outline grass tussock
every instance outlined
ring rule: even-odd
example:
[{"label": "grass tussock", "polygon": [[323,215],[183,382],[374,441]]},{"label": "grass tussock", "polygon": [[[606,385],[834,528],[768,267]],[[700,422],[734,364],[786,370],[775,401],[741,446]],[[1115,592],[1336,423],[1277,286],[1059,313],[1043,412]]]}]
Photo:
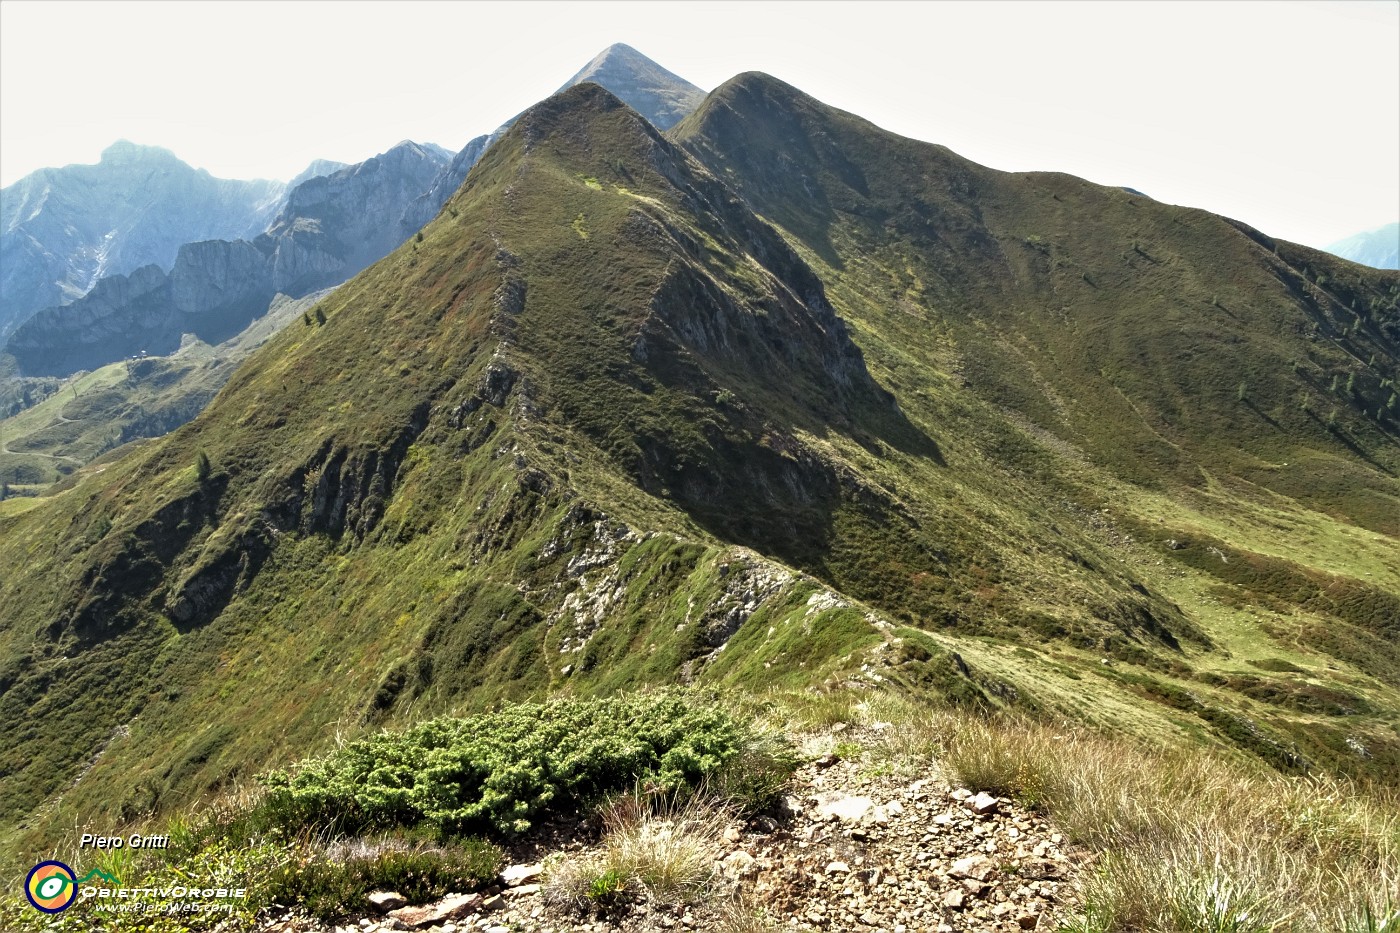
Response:
[{"label": "grass tussock", "polygon": [[1084,884],[1082,911],[1063,920],[1064,930],[1088,933],[1129,930],[1157,933],[1299,933],[1328,930],[1400,933],[1400,800],[1332,777],[1295,778],[1251,768],[1200,751],[1148,750],[1079,729],[1005,718],[971,716],[949,711],[913,711],[893,700],[880,700],[865,716],[891,720],[879,743],[896,758],[935,756],[952,779],[970,788],[1011,796],[1044,813],[1074,842],[1100,855]]},{"label": "grass tussock", "polygon": [[626,904],[647,902],[662,907],[697,903],[711,888],[725,830],[739,815],[732,805],[709,795],[693,795],[681,802],[675,797],[649,795],[639,791],[618,798],[601,812],[605,833],[595,853],[583,859],[557,859],[546,867],[546,903],[567,913],[606,913]]},{"label": "grass tussock", "polygon": [[773,933],[780,929],[779,920],[765,908],[755,904],[745,897],[740,896],[726,902],[720,906],[714,929],[719,933]]}]

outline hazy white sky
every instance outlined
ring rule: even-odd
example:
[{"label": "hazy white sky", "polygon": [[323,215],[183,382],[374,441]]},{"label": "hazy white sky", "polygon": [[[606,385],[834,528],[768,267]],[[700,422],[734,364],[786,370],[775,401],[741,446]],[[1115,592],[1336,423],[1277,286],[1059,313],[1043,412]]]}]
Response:
[{"label": "hazy white sky", "polygon": [[1400,218],[1400,0],[1356,2],[938,2],[611,3],[149,2],[54,3],[0,0],[0,184],[8,185],[38,167],[93,161],[116,138],[162,146],[218,176],[290,178],[316,157],[356,162],[407,138],[457,148],[553,91],[605,46],[623,41],[708,91],[741,71],[762,70],[900,134],[938,143],[999,170],[1058,170],[1236,217],[1276,236],[1319,246]]}]

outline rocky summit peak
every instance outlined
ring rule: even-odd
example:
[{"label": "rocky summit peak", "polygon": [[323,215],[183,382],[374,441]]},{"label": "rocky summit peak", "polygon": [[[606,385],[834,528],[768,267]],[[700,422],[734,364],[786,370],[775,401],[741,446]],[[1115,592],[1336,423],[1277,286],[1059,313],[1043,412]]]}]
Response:
[{"label": "rocky summit peak", "polygon": [[661,67],[629,45],[622,43],[615,43],[602,50],[578,75],[585,76],[591,71],[595,71],[607,67],[613,68],[622,67],[638,68]]},{"label": "rocky summit peak", "polygon": [[660,129],[666,129],[696,108],[704,97],[703,90],[671,72],[628,45],[615,43],[602,51],[559,90],[587,82],[602,84],[634,108],[645,115]]},{"label": "rocky summit peak", "polygon": [[101,162],[108,164],[128,164],[140,161],[162,160],[167,161],[180,161],[173,152],[162,147],[144,145],[121,139],[108,146],[101,154]]}]

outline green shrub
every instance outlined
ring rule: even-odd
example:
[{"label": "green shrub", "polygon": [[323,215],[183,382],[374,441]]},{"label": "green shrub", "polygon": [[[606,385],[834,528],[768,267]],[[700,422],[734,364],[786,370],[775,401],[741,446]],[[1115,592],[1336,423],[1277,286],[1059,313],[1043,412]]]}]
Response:
[{"label": "green shrub", "polygon": [[752,731],[736,722],[714,699],[675,691],[594,699],[565,699],[520,705],[466,719],[440,718],[410,729],[353,742],[326,757],[304,762],[294,777],[278,771],[263,777],[269,793],[262,807],[272,822],[291,827],[318,825],[343,833],[373,828],[425,825],[444,838],[474,829],[509,834],[525,831],[540,812],[594,801],[640,783],[660,791],[675,792],[694,787],[719,774],[727,763],[753,752]]}]

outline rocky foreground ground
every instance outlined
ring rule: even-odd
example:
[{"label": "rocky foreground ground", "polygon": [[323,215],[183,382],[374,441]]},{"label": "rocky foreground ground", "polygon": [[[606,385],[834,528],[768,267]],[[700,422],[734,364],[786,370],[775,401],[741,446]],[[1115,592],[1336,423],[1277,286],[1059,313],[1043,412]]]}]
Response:
[{"label": "rocky foreground ground", "polygon": [[901,777],[861,762],[826,755],[804,766],[794,776],[779,815],[727,828],[715,850],[714,877],[703,896],[687,905],[635,897],[606,912],[565,907],[550,890],[548,864],[587,859],[595,842],[557,839],[514,854],[529,860],[508,866],[496,884],[482,891],[451,896],[429,905],[406,905],[384,892],[380,911],[333,926],[314,924],[293,914],[267,921],[264,928],[282,933],[374,933],[417,929],[429,933],[484,933],[691,930],[745,931],[772,930],[883,931],[895,933],[1049,930],[1053,915],[1075,906],[1075,875],[1085,861],[1044,820],[1010,800],[949,784],[937,771]]}]

